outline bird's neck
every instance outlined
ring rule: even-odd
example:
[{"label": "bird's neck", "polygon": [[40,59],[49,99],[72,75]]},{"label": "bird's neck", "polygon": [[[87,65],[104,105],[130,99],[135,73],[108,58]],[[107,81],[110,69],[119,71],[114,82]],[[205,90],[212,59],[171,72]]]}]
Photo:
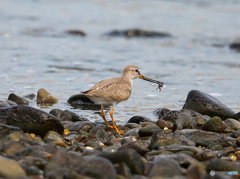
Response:
[{"label": "bird's neck", "polygon": [[131,88],[132,87],[133,81],[134,80],[127,75],[125,75],[123,74],[121,78],[122,80],[130,84]]}]

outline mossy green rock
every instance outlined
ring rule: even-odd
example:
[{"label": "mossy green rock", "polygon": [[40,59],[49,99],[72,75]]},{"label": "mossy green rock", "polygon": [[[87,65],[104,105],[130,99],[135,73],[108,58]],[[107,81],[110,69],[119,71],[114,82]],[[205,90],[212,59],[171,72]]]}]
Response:
[{"label": "mossy green rock", "polygon": [[220,133],[224,132],[225,128],[226,128],[223,122],[222,122],[221,118],[217,117],[213,117],[209,120],[204,124],[203,123],[202,130],[215,132]]}]

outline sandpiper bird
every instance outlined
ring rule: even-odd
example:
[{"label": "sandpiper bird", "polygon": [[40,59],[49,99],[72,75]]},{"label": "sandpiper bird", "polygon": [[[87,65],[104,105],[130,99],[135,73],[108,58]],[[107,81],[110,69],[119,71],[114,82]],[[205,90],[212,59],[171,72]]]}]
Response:
[{"label": "sandpiper bird", "polygon": [[[140,74],[140,70],[139,67],[133,65],[129,65],[124,68],[121,78],[113,78],[104,80],[97,83],[92,87],[88,90],[84,92],[81,93],[85,95],[96,104],[102,105],[101,106],[101,116],[105,122],[107,126],[108,126],[116,130],[117,133],[120,133],[117,128],[113,118],[113,112],[115,105],[116,105],[122,101],[126,101],[130,97],[132,88],[132,84],[134,79],[138,78],[152,82],[158,84],[158,88],[162,87],[163,83],[146,77]],[[106,119],[103,111],[104,107],[105,106],[112,106],[112,108],[110,112],[110,115],[112,120],[113,126],[110,126]]]}]

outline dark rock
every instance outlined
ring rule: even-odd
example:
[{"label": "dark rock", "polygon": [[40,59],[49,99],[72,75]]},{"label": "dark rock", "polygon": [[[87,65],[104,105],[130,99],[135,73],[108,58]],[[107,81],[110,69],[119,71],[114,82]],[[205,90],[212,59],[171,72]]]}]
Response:
[{"label": "dark rock", "polygon": [[5,124],[1,124],[0,122],[0,140],[4,139],[10,134],[13,132],[17,131],[21,131],[21,129],[17,127],[11,126]]},{"label": "dark rock", "polygon": [[[0,116],[0,123],[2,124],[6,124],[7,118],[7,116]],[[1,110],[1,109],[0,108],[0,110]]]},{"label": "dark rock", "polygon": [[176,145],[171,145],[169,146],[162,146],[158,148],[158,151],[162,152],[167,151],[174,153],[178,153],[180,152],[187,151],[193,153],[195,155],[196,155],[203,152],[203,150],[199,148],[194,146],[190,146]]},{"label": "dark rock", "polygon": [[235,114],[234,114],[233,118],[239,121],[240,119],[240,112],[239,112]]},{"label": "dark rock", "polygon": [[72,116],[70,114],[63,111],[59,109],[52,109],[49,113],[54,116],[61,120],[62,121],[72,121]]},{"label": "dark rock", "polygon": [[180,166],[176,161],[163,158],[159,158],[159,159],[154,160],[148,172],[147,176],[150,177],[167,178],[173,178],[175,176],[180,176],[182,175],[182,171]]},{"label": "dark rock", "polygon": [[139,138],[140,137],[138,133],[138,132],[140,128],[134,128],[132,129],[131,129],[123,135],[125,136],[123,137],[131,136],[135,136],[133,137]]},{"label": "dark rock", "polygon": [[57,98],[56,98],[53,96],[46,90],[42,88],[38,90],[37,97],[37,102],[38,104],[47,103],[56,103],[58,102]]},{"label": "dark rock", "polygon": [[172,122],[176,124],[176,130],[186,129],[190,129],[201,128],[203,124],[208,120],[200,114],[194,111],[187,109],[183,109],[179,111],[172,111],[168,112],[165,116],[161,118],[163,120]]},{"label": "dark rock", "polygon": [[238,132],[234,132],[230,134],[230,137],[236,138],[240,137],[240,131]]},{"label": "dark rock", "polygon": [[160,129],[153,132],[151,140],[150,147],[152,149],[158,148],[159,146],[174,145],[195,145],[195,143],[182,136],[180,136],[168,133]]},{"label": "dark rock", "polygon": [[20,163],[20,165],[25,171],[27,175],[41,175],[42,173],[42,171],[38,168],[35,166],[30,166]]},{"label": "dark rock", "polygon": [[85,156],[82,158],[82,162],[77,163],[71,168],[70,172],[73,171],[84,176],[85,176],[102,179],[116,179],[117,177],[116,171],[113,165],[110,161],[105,158],[97,156]]},{"label": "dark rock", "polygon": [[80,121],[90,121],[88,119],[82,116],[80,116],[76,114],[75,113],[68,110],[63,111],[71,115],[72,119],[71,121],[75,122]]},{"label": "dark rock", "polygon": [[123,145],[119,148],[117,149],[119,150],[128,149],[126,148],[131,148],[133,149],[141,155],[143,156],[144,155],[151,150],[148,149],[149,145],[149,143],[144,141],[135,141],[133,142],[127,143]]},{"label": "dark rock", "polygon": [[225,128],[226,128],[224,124],[221,119],[222,118],[217,117],[213,117],[209,120],[204,124],[203,123],[202,130],[203,130],[215,132],[220,133],[224,132]]},{"label": "dark rock", "polygon": [[235,50],[238,52],[240,52],[240,42],[233,42],[235,43],[231,43],[229,46],[230,49]]},{"label": "dark rock", "polygon": [[131,149],[126,149],[116,152],[103,152],[97,155],[104,157],[108,159],[113,163],[119,163],[124,162],[130,169],[133,175],[134,174],[144,174],[144,164],[141,158],[141,157],[135,150]]},{"label": "dark rock", "polygon": [[[56,169],[52,171],[47,172],[47,174],[45,174],[45,178],[46,177],[49,179],[61,179],[65,178],[68,179],[66,178],[76,179],[74,175],[74,177],[69,175],[69,169],[67,168],[58,168],[60,169]],[[79,179],[83,179],[85,178],[81,178]]]},{"label": "dark rock", "polygon": [[199,178],[203,179],[203,178],[202,176],[206,174],[205,168],[203,164],[196,164],[198,165],[193,165],[189,167],[185,173],[187,177],[187,178],[196,179],[201,179]]},{"label": "dark rock", "polygon": [[101,105],[96,104],[93,102],[86,96],[82,94],[78,94],[71,96],[68,100],[67,102],[72,105],[71,106],[75,108],[79,108],[85,110],[83,109],[89,110],[87,109],[94,110],[99,110],[101,109]]},{"label": "dark rock", "polygon": [[116,164],[114,165],[117,173],[119,175],[121,175],[129,178],[131,176],[131,172],[129,168],[126,164],[122,162],[123,163]]},{"label": "dark rock", "polygon": [[207,147],[210,145],[221,145],[224,147],[232,146],[236,146],[236,139],[230,137],[226,137],[217,133],[200,130],[189,129],[185,129],[180,131],[175,131],[174,134],[178,135],[182,135],[191,140],[195,142],[197,146],[202,146]]},{"label": "dark rock", "polygon": [[149,136],[151,136],[154,131],[160,129],[157,125],[153,124],[149,125],[148,125],[139,129],[138,133],[140,137]]},{"label": "dark rock", "polygon": [[45,112],[35,108],[27,106],[16,106],[11,108],[8,112],[7,124],[21,128],[24,132],[33,133],[41,136],[42,138],[49,130],[53,130],[56,131],[60,134],[62,135],[64,129],[58,118]]},{"label": "dark rock", "polygon": [[154,111],[154,115],[156,115],[158,119],[162,118],[163,117],[169,112],[172,111],[166,108],[160,108]]},{"label": "dark rock", "polygon": [[[0,110],[0,117],[6,117],[7,115],[8,110],[12,108],[13,107],[1,107]],[[17,106],[17,105],[16,104],[16,106]]]},{"label": "dark rock", "polygon": [[209,172],[212,170],[217,171],[238,171],[236,172],[240,173],[240,168],[238,163],[231,161],[224,160],[220,159],[213,159],[211,160],[210,160],[206,167],[206,171]]},{"label": "dark rock", "polygon": [[21,97],[20,97],[13,93],[11,93],[8,98],[8,100],[14,101],[15,102],[19,105],[28,105],[29,103],[27,100]]},{"label": "dark rock", "polygon": [[36,96],[35,94],[29,94],[23,97],[33,100]]},{"label": "dark rock", "polygon": [[215,153],[216,157],[218,158],[227,157],[228,155],[228,153],[224,150],[220,150],[216,152]]},{"label": "dark rock", "polygon": [[154,37],[156,38],[171,37],[171,35],[167,33],[159,32],[149,31],[138,29],[129,29],[127,30],[115,30],[111,32],[105,34],[106,36],[117,37],[122,37],[120,36],[127,37],[149,37],[153,38]]},{"label": "dark rock", "polygon": [[82,31],[78,30],[67,30],[66,33],[70,35],[77,36],[83,36],[81,37],[86,36],[86,33]]},{"label": "dark rock", "polygon": [[193,90],[189,92],[184,106],[183,109],[190,109],[199,113],[203,115],[207,115],[211,117],[217,116],[224,120],[228,118],[232,118],[235,113],[230,109],[215,98],[203,92],[197,90]]},{"label": "dark rock", "polygon": [[6,107],[9,108],[14,106],[18,106],[16,105],[18,104],[13,101],[8,100],[4,101],[0,101],[0,108]]},{"label": "dark rock", "polygon": [[207,149],[206,149],[200,153],[196,154],[194,157],[199,161],[207,161],[213,159],[211,158],[216,158],[216,156],[211,150]]},{"label": "dark rock", "polygon": [[19,164],[19,163],[15,161],[5,157],[1,156],[0,157],[0,177],[3,178],[11,178],[19,176],[26,176],[26,172],[23,169]]},{"label": "dark rock", "polygon": [[82,159],[82,158],[81,154],[74,152],[66,152],[62,150],[57,150],[52,156],[51,158],[47,164],[44,169],[45,175],[46,177],[52,171],[58,170],[61,169],[68,169],[72,168],[75,164],[80,163],[81,163]]},{"label": "dark rock", "polygon": [[37,146],[29,146],[25,148],[19,150],[14,154],[17,156],[31,156],[40,158],[44,158],[45,160],[45,156],[49,154],[49,152],[48,154],[42,146],[35,145]]},{"label": "dark rock", "polygon": [[90,132],[93,127],[94,127],[94,123],[89,121],[79,121],[72,124],[66,125],[64,127],[69,130],[72,131],[78,131],[82,130],[88,132]]},{"label": "dark rock", "polygon": [[229,119],[231,118],[228,119],[224,121],[228,127],[229,127],[234,130],[236,130],[240,129],[240,122],[234,119]]},{"label": "dark rock", "polygon": [[159,155],[155,160],[163,159],[172,160],[173,160],[179,163],[180,166],[184,168],[188,168],[191,165],[199,163],[196,159],[193,158],[188,155],[184,154],[175,154],[171,155]]},{"label": "dark rock", "polygon": [[160,127],[162,129],[164,129],[166,126],[168,129],[172,129],[170,130],[174,131],[176,130],[176,124],[172,122],[166,121],[161,119],[158,119],[157,123],[156,121],[156,125]]},{"label": "dark rock", "polygon": [[89,135],[89,137],[92,136],[100,139],[104,141],[105,142],[109,140],[110,140],[110,139],[107,132],[104,130],[99,126],[95,126],[90,130]]},{"label": "dark rock", "polygon": [[152,122],[149,118],[142,116],[133,116],[133,117],[129,119],[127,123],[135,123],[139,124],[141,122]]},{"label": "dark rock", "polygon": [[23,164],[29,166],[34,166],[42,170],[43,170],[45,166],[48,162],[48,160],[46,159],[35,157],[31,156],[27,156],[25,157],[20,159],[19,162],[21,164]]}]

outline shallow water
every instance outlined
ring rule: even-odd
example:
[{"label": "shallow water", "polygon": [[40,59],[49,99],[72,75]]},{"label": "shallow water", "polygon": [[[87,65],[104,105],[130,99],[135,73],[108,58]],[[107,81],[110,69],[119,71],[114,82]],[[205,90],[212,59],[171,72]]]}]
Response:
[{"label": "shallow water", "polygon": [[[120,76],[123,68],[127,65],[132,64],[139,66],[143,75],[164,82],[164,87],[161,92],[155,90],[157,86],[148,82],[135,79],[132,94],[128,101],[117,105],[115,113],[115,119],[117,123],[126,121],[134,115],[143,115],[156,120],[152,113],[155,109],[164,107],[177,110],[181,109],[190,90],[195,89],[208,93],[214,96],[236,112],[240,110],[239,94],[240,82],[240,54],[228,49],[228,44],[240,37],[240,1],[221,1],[217,0],[207,1],[157,1],[153,0],[147,1],[112,1],[108,0],[100,1],[95,0],[91,1],[60,1],[55,0],[41,1],[26,0],[18,1],[0,1],[0,83],[1,87],[0,94],[0,100],[5,100],[11,92],[21,96],[37,92],[41,88],[45,88],[59,99],[59,103],[52,106],[37,106],[34,99],[30,105],[49,111],[54,108],[70,109],[80,115],[84,115],[92,120],[101,120],[100,116],[93,111],[89,110],[72,109],[66,102],[69,97],[87,89],[100,80]],[[113,30],[124,30],[131,28],[137,28],[171,33],[173,37],[161,39],[157,38],[139,38],[107,37],[102,35]],[[65,34],[66,30],[82,30],[88,35],[85,37],[78,37]],[[83,70],[56,68],[57,67],[79,67]]]}]

